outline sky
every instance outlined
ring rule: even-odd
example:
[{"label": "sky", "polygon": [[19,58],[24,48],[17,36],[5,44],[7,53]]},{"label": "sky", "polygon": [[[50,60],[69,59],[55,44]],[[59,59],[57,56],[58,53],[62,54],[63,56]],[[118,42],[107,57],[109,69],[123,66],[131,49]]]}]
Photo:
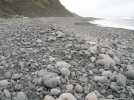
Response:
[{"label": "sky", "polygon": [[134,0],[60,0],[61,3],[69,10],[81,16],[86,17],[134,17]]}]

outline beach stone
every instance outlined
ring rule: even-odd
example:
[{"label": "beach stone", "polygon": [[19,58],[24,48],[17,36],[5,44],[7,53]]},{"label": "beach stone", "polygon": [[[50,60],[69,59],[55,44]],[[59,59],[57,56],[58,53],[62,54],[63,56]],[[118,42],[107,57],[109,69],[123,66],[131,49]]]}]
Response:
[{"label": "beach stone", "polygon": [[96,63],[97,67],[99,65],[101,65],[105,67],[110,68],[110,62],[109,61],[105,59],[100,59],[102,60],[98,60]]},{"label": "beach stone", "polygon": [[9,98],[7,99],[11,98],[11,96],[10,92],[6,89],[3,90],[3,91],[6,98]]},{"label": "beach stone", "polygon": [[134,96],[134,89],[131,88],[131,92]]},{"label": "beach stone", "polygon": [[115,62],[109,55],[105,54],[99,54],[99,58],[105,59],[110,62],[111,67],[112,66],[115,66]]},{"label": "beach stone", "polygon": [[50,91],[52,95],[57,96],[59,96],[61,94],[61,90],[54,88],[56,89],[51,89],[51,91]]},{"label": "beach stone", "polygon": [[11,77],[11,72],[6,72],[4,76],[6,79],[10,79]]},{"label": "beach stone", "polygon": [[77,100],[81,100],[82,99],[82,95],[77,93],[74,94],[74,95]]},{"label": "beach stone", "polygon": [[134,70],[129,70],[131,71],[127,71],[125,74],[125,76],[129,79],[134,80]]},{"label": "beach stone", "polygon": [[130,66],[132,65],[127,65],[127,70],[129,71],[134,70],[134,67]]},{"label": "beach stone", "polygon": [[105,76],[94,76],[93,80],[94,78],[94,81],[103,83],[107,82],[107,77]]},{"label": "beach stone", "polygon": [[56,32],[58,38],[64,38],[65,37],[65,33],[64,33],[60,31]]},{"label": "beach stone", "polygon": [[94,68],[95,67],[94,63],[89,63],[91,64],[88,64],[89,69],[90,68]]},{"label": "beach stone", "polygon": [[43,81],[43,79],[44,78],[40,77],[37,82],[37,83],[39,86],[42,85]]},{"label": "beach stone", "polygon": [[8,85],[8,80],[0,80],[0,88],[3,87],[9,86]]},{"label": "beach stone", "polygon": [[15,74],[13,74],[12,77],[13,80],[16,80],[21,78],[21,75],[17,73]]},{"label": "beach stone", "polygon": [[24,92],[20,92],[18,93],[17,94],[17,99],[20,100],[28,100],[25,93]]},{"label": "beach stone", "polygon": [[23,89],[23,85],[21,84],[16,84],[15,86],[15,90],[19,91]]},{"label": "beach stone", "polygon": [[17,97],[15,97],[11,100],[18,100]]},{"label": "beach stone", "polygon": [[100,51],[101,54],[105,54],[106,53],[106,49],[105,48],[101,48]]},{"label": "beach stone", "polygon": [[44,100],[55,100],[55,98],[51,96],[47,95],[44,97]]},{"label": "beach stone", "polygon": [[120,59],[118,57],[114,56],[113,59],[115,61],[116,65],[120,65],[121,63]]},{"label": "beach stone", "polygon": [[55,100],[78,100],[70,93],[64,93],[60,95],[58,99]]},{"label": "beach stone", "polygon": [[89,93],[86,97],[85,100],[98,100],[96,94],[93,92]]},{"label": "beach stone", "polygon": [[68,84],[67,86],[66,84],[66,89],[69,90],[73,90],[73,85],[72,84]]},{"label": "beach stone", "polygon": [[113,91],[117,91],[119,89],[114,85],[110,85],[110,87]]},{"label": "beach stone", "polygon": [[112,73],[111,71],[103,71],[102,74],[102,76],[106,76],[107,78],[111,78],[109,77],[113,74]]},{"label": "beach stone", "polygon": [[68,68],[72,66],[68,63],[63,61],[62,61],[58,62],[57,62],[55,66],[59,68]]},{"label": "beach stone", "polygon": [[26,49],[24,48],[20,48],[20,52],[22,53],[26,53]]},{"label": "beach stone", "polygon": [[109,50],[105,53],[108,55],[112,58],[114,57],[114,53],[110,50]]},{"label": "beach stone", "polygon": [[43,43],[42,42],[42,40],[38,39],[35,41],[39,44]]},{"label": "beach stone", "polygon": [[83,91],[83,89],[81,85],[77,84],[75,87],[75,90],[80,93],[84,92]]},{"label": "beach stone", "polygon": [[58,79],[56,77],[53,77],[49,78],[45,79],[47,80],[42,80],[44,81],[44,85],[48,87],[49,88],[55,88],[58,84]]},{"label": "beach stone", "polygon": [[84,93],[87,93],[85,94],[89,93],[90,89],[92,88],[87,86],[86,86],[84,88],[83,86]]},{"label": "beach stone", "polygon": [[125,88],[126,84],[126,77],[124,75],[120,74],[116,76],[116,81],[119,86],[124,86]]},{"label": "beach stone", "polygon": [[62,68],[60,71],[62,75],[66,76],[70,76],[70,71],[66,68]]},{"label": "beach stone", "polygon": [[112,81],[116,81],[116,77],[117,75],[116,74],[112,74],[110,77],[111,82]]}]

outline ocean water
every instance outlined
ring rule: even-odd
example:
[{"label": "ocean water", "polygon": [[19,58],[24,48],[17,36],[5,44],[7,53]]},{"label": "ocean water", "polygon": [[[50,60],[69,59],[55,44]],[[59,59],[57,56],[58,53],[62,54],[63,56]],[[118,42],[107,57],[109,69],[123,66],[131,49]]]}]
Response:
[{"label": "ocean water", "polygon": [[96,24],[101,27],[108,27],[121,28],[127,29],[134,30],[134,17],[123,17],[121,18],[102,18],[98,20],[90,21],[90,23],[95,24]]}]

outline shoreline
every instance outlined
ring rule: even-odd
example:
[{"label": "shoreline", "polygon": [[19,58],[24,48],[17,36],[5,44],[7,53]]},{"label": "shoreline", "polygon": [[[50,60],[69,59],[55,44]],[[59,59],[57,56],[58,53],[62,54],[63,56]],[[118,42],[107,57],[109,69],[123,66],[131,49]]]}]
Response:
[{"label": "shoreline", "polygon": [[121,98],[133,98],[134,94],[134,86],[133,82],[134,78],[134,31],[130,30],[122,29],[109,28],[99,27],[86,22],[88,20],[96,20],[93,18],[76,18],[70,17],[62,18],[64,17],[57,18],[53,17],[49,18],[42,18],[12,19],[0,21],[0,74],[0,99],[22,100],[23,97],[26,100],[61,100],[61,98],[72,100],[86,100],[90,99],[99,100],[106,100],[108,99],[113,100]]}]

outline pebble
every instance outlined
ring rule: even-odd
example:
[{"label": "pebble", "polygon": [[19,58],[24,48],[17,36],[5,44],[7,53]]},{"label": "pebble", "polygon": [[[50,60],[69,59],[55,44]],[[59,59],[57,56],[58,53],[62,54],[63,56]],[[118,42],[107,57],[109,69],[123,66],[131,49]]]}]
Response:
[{"label": "pebble", "polygon": [[53,77],[51,78],[49,78],[44,81],[44,85],[48,87],[49,88],[54,88],[58,85],[58,81],[57,78]]},{"label": "pebble", "polygon": [[21,75],[18,73],[14,74],[12,76],[13,81],[14,80],[16,80],[21,78]]},{"label": "pebble", "polygon": [[56,89],[51,89],[51,91],[50,91],[52,95],[57,96],[59,96],[61,94],[61,90],[54,88]]},{"label": "pebble", "polygon": [[124,75],[120,74],[116,76],[116,81],[118,85],[126,87],[126,77]]},{"label": "pebble", "polygon": [[111,78],[109,77],[113,74],[112,73],[111,71],[103,71],[102,74],[102,76],[106,76],[107,78]]},{"label": "pebble", "polygon": [[57,62],[55,66],[61,68],[68,68],[72,66],[68,63],[63,61],[62,61],[58,62]]},{"label": "pebble", "polygon": [[60,71],[63,76],[70,76],[70,71],[66,68],[62,68]]},{"label": "pebble", "polygon": [[0,80],[0,87],[4,87],[8,86],[8,82],[9,84],[8,80]]},{"label": "pebble", "polygon": [[96,94],[93,92],[92,92],[87,95],[85,100],[98,100]]},{"label": "pebble", "polygon": [[103,83],[107,82],[107,77],[103,76],[94,76],[93,80],[94,78],[94,81]]},{"label": "pebble", "polygon": [[41,76],[38,80],[37,84],[40,86],[40,84],[41,86],[43,82],[43,78]]},{"label": "pebble", "polygon": [[68,84],[67,86],[66,84],[66,89],[69,90],[73,90],[73,85],[72,84]]},{"label": "pebble", "polygon": [[55,100],[55,98],[51,96],[47,95],[44,97],[44,100]]},{"label": "pebble", "polygon": [[10,79],[11,77],[11,72],[6,72],[4,76],[6,79]]},{"label": "pebble", "polygon": [[16,84],[15,86],[15,90],[18,91],[19,91],[23,89],[23,85],[21,84]]},{"label": "pebble", "polygon": [[70,93],[64,93],[60,95],[58,99],[55,100],[78,100]]},{"label": "pebble", "polygon": [[114,85],[110,85],[110,87],[113,91],[117,91],[118,90],[116,86]]},{"label": "pebble", "polygon": [[25,93],[23,92],[18,92],[17,95],[17,99],[20,100],[28,100]]},{"label": "pebble", "polygon": [[125,74],[128,79],[134,80],[134,70],[129,70],[131,71],[127,71]]},{"label": "pebble", "polygon": [[82,93],[83,91],[83,89],[81,85],[77,84],[75,87],[75,89],[78,93]]},{"label": "pebble", "polygon": [[134,70],[134,67],[130,66],[132,65],[127,65],[127,70],[129,71]]},{"label": "pebble", "polygon": [[11,98],[11,96],[10,92],[6,89],[3,90],[3,91],[6,98],[9,98],[7,99]]}]

